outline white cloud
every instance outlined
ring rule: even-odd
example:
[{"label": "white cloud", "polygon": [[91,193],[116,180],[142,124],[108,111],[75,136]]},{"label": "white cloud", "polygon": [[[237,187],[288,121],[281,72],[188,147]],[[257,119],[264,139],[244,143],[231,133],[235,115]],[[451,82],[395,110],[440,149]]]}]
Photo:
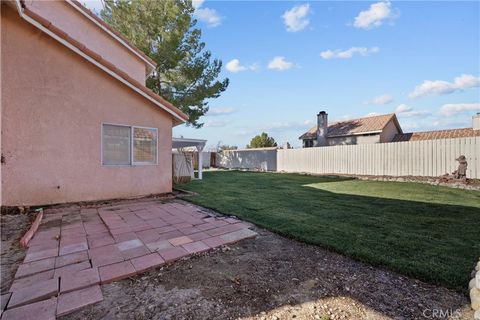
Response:
[{"label": "white cloud", "polygon": [[234,60],[230,60],[226,65],[226,69],[231,72],[234,73],[235,73],[247,70],[247,67],[244,66],[239,63],[241,62],[237,59],[232,59]]},{"label": "white cloud", "polygon": [[268,64],[268,69],[282,71],[293,68],[294,67],[294,63],[286,61],[284,56],[275,56]]},{"label": "white cloud", "polygon": [[461,113],[470,112],[476,112],[480,111],[480,103],[461,103],[457,104],[444,104],[440,109],[440,114],[441,114],[445,116],[453,116]]},{"label": "white cloud", "polygon": [[422,118],[427,117],[431,115],[431,113],[430,111],[422,110],[420,111],[408,111],[399,113],[399,116],[405,118]]},{"label": "white cloud", "polygon": [[420,128],[420,125],[416,122],[405,122],[407,123],[402,123],[402,125],[401,125],[404,132],[407,130],[415,130]]},{"label": "white cloud", "polygon": [[476,77],[472,75],[463,74],[463,75],[456,77],[453,82],[449,82],[440,80],[426,80],[421,84],[415,87],[414,91],[409,94],[409,98],[415,98],[427,95],[441,95],[448,94],[452,93],[456,91],[463,91],[467,89],[480,86],[480,77]]},{"label": "white cloud", "polygon": [[383,2],[378,2],[371,5],[368,10],[362,11],[355,18],[354,23],[354,27],[364,29],[369,29],[381,26],[385,20],[389,19],[393,19],[394,17],[392,10],[390,1],[381,1]]},{"label": "white cloud", "polygon": [[103,4],[101,0],[86,0],[81,2],[89,9],[93,12],[98,15],[103,8]]},{"label": "white cloud", "polygon": [[396,113],[400,113],[412,111],[413,109],[413,108],[405,104],[400,104],[400,106],[399,104],[395,110]]},{"label": "white cloud", "polygon": [[221,18],[216,11],[216,10],[208,8],[200,8],[196,10],[195,10],[194,14],[195,18],[207,24],[207,26],[212,27],[216,27],[220,25],[222,20]]},{"label": "white cloud", "polygon": [[246,66],[247,65],[242,65],[238,59],[232,59],[226,64],[226,68],[229,72],[236,73],[248,70],[255,71],[258,69],[258,65],[257,64],[253,64]]},{"label": "white cloud", "polygon": [[232,131],[233,135],[242,137],[249,136],[255,134],[256,131],[252,129],[238,129],[240,130]]},{"label": "white cloud", "polygon": [[192,4],[195,10],[193,16],[198,20],[207,24],[208,27],[216,27],[220,25],[222,20],[222,19],[216,11],[216,10],[208,8],[203,8],[202,6],[204,2],[204,0],[192,0]]},{"label": "white cloud", "polygon": [[471,120],[467,117],[463,117],[458,119],[454,118],[455,119],[445,117],[439,118],[430,118],[402,118],[401,123],[402,129],[406,132],[411,130],[414,131],[425,131],[446,129],[459,128],[465,128],[471,126]]},{"label": "white cloud", "polygon": [[[358,116],[350,114],[345,114],[339,117],[331,119],[331,123],[345,121],[358,118]],[[330,118],[329,121],[330,123]]]},{"label": "white cloud", "polygon": [[287,28],[287,32],[297,32],[302,30],[308,25],[310,21],[309,22],[308,16],[310,8],[309,4],[304,4],[302,5],[296,6],[289,10],[285,11],[282,17]]},{"label": "white cloud", "polygon": [[213,116],[228,115],[236,112],[236,109],[227,107],[228,108],[212,108],[208,110],[207,116]]},{"label": "white cloud", "polygon": [[351,47],[350,49],[344,50],[339,49],[335,50],[327,50],[320,53],[320,56],[324,59],[331,59],[335,58],[344,59],[348,59],[352,58],[354,54],[358,54],[362,56],[367,56],[371,54],[374,54],[379,52],[379,48],[377,47],[373,47],[369,48],[365,47]]},{"label": "white cloud", "polygon": [[194,9],[196,9],[201,7],[204,1],[205,0],[192,0],[192,5]]},{"label": "white cloud", "polygon": [[221,120],[209,120],[211,121],[206,121],[204,126],[207,127],[225,127],[227,125],[227,121]]},{"label": "white cloud", "polygon": [[431,115],[431,112],[426,110],[414,111],[412,107],[405,104],[399,104],[395,110],[395,113],[397,113],[399,117],[406,118],[423,118]]},{"label": "white cloud", "polygon": [[283,122],[276,122],[263,126],[262,130],[266,131],[277,132],[282,132],[286,130],[305,130],[309,128],[313,125],[313,121],[311,120],[305,120],[305,121]]},{"label": "white cloud", "polygon": [[374,104],[379,105],[383,105],[391,103],[393,101],[393,97],[389,94],[384,94],[379,96],[378,96],[373,99],[372,102]]}]

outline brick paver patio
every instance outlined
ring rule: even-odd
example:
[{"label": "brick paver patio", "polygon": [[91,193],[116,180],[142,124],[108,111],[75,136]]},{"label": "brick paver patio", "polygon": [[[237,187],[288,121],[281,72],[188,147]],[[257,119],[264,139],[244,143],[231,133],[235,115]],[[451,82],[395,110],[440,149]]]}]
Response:
[{"label": "brick paver patio", "polygon": [[234,218],[217,217],[195,206],[172,201],[163,203],[156,200],[137,201],[93,207],[85,207],[73,206],[61,208],[52,208],[45,210],[44,218],[37,232],[29,244],[24,262],[18,267],[9,295],[2,296],[2,320],[17,319],[53,319],[57,316],[64,315],[103,299],[100,284],[120,280],[176,260],[188,255],[206,251],[219,246],[255,236],[255,232],[248,229],[250,226]]}]

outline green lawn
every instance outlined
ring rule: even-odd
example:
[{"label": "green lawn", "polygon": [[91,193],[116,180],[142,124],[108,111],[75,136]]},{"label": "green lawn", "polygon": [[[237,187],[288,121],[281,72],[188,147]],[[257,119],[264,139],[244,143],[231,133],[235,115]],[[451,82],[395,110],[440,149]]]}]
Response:
[{"label": "green lawn", "polygon": [[480,255],[480,192],[462,190],[423,184],[368,181],[336,177],[323,177],[292,174],[259,173],[230,171],[213,171],[204,173],[204,180],[182,184],[177,187],[196,192],[200,195],[186,198],[188,201],[236,216],[286,236],[327,248],[375,265],[381,265],[409,276],[449,287],[463,293],[467,290],[470,273]]}]

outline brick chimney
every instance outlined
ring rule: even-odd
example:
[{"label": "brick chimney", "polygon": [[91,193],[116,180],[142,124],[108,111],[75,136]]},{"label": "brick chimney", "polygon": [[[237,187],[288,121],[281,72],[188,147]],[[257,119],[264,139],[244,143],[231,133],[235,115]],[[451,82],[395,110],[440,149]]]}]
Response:
[{"label": "brick chimney", "polygon": [[480,130],[480,112],[478,113],[472,117],[473,119],[473,121],[472,126],[474,130]]},{"label": "brick chimney", "polygon": [[317,118],[317,127],[316,138],[316,142],[315,146],[319,147],[320,146],[326,146],[327,144],[328,119],[328,114],[324,111],[322,111],[318,113]]}]

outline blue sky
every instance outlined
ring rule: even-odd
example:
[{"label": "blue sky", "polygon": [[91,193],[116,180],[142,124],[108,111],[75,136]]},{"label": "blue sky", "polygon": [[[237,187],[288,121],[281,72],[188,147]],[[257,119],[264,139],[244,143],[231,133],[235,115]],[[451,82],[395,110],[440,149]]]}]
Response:
[{"label": "blue sky", "polygon": [[[224,62],[222,77],[230,78],[230,85],[220,98],[210,101],[210,112],[202,119],[205,125],[201,130],[181,126],[174,128],[174,136],[208,139],[208,146],[214,147],[218,142],[244,147],[254,135],[265,131],[281,144],[288,141],[294,146],[300,146],[299,135],[315,124],[317,113],[322,110],[328,111],[330,121],[369,115],[396,112],[404,132],[464,127],[471,127],[471,116],[480,110],[480,2],[400,1],[396,2],[260,1],[195,1],[196,13],[207,49]],[[98,1],[85,1],[90,8],[98,8]]]}]

